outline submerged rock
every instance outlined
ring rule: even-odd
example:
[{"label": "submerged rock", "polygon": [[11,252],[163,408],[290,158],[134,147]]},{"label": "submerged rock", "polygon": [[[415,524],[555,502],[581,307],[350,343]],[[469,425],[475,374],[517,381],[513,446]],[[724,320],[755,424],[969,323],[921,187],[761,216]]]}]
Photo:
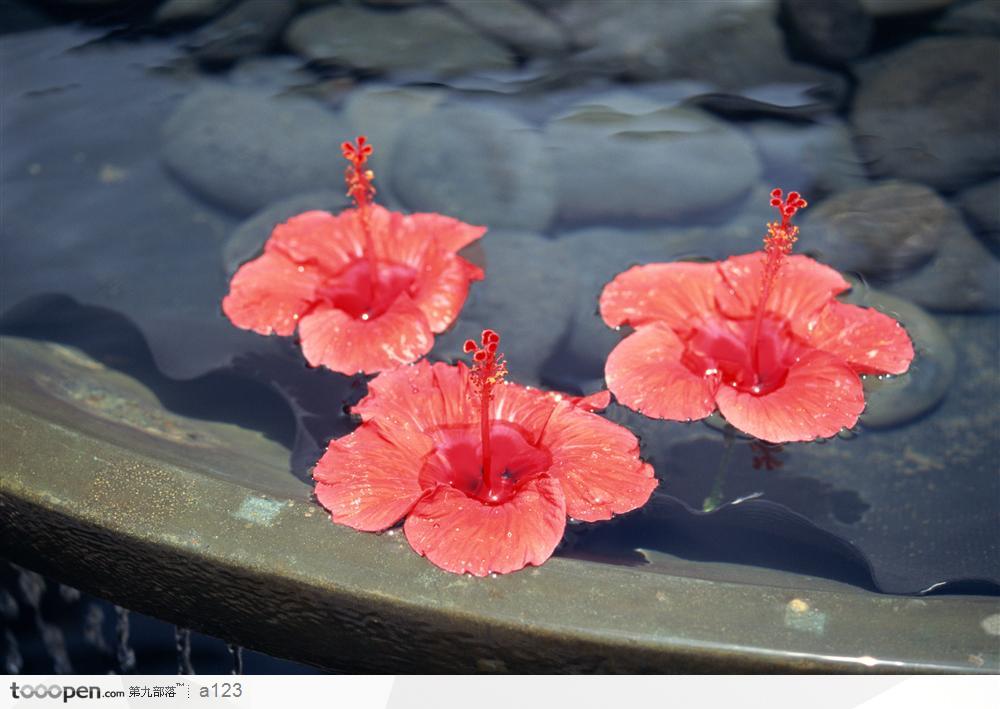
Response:
[{"label": "submerged rock", "polygon": [[560,216],[569,223],[636,219],[678,221],[702,215],[742,197],[756,181],[761,169],[757,155],[750,141],[727,124],[697,109],[675,107],[639,114],[626,113],[602,106],[585,105],[550,123],[546,132],[557,174]]},{"label": "submerged rock", "polygon": [[959,194],[957,200],[961,209],[971,223],[976,233],[995,249],[1000,249],[1000,177],[966,190]]},{"label": "submerged rock", "polygon": [[971,2],[963,3],[952,8],[934,24],[934,30],[941,33],[978,35],[991,36],[995,37],[1000,36],[1000,4],[994,0],[979,0]]},{"label": "submerged rock", "polygon": [[975,38],[929,38],[915,42],[859,67],[861,81],[851,118],[855,129],[857,144],[873,175],[898,177],[925,183],[943,190],[954,190],[982,178],[994,175],[1000,162],[1000,143],[995,136],[1000,121],[1000,61],[1000,40]]},{"label": "submerged rock", "polygon": [[803,250],[820,252],[824,261],[839,269],[891,280],[928,263],[941,246],[955,232],[963,228],[955,211],[932,190],[922,185],[893,180],[868,187],[838,193],[805,212],[801,227],[806,239],[802,243]]},{"label": "submerged rock", "polygon": [[796,64],[787,58],[783,36],[776,23],[777,0],[745,0],[741,2],[623,2],[616,0],[589,0],[565,4],[557,8],[558,18],[570,29],[576,45],[582,48],[573,60],[598,72],[620,74],[639,80],[697,77],[727,91],[780,83],[821,85],[841,83],[832,74],[815,67]]},{"label": "submerged rock", "polygon": [[350,134],[342,120],[313,101],[296,97],[275,97],[268,92],[214,85],[197,90],[185,98],[164,125],[162,157],[167,166],[188,185],[207,198],[238,213],[250,213],[283,198],[326,187],[339,187],[343,182],[343,167],[339,145]]},{"label": "submerged rock", "polygon": [[192,34],[189,41],[194,56],[203,61],[213,63],[229,63],[242,57],[258,54],[268,49],[280,35],[286,23],[290,20],[295,9],[295,0],[244,0],[216,20],[202,27]]},{"label": "submerged rock", "polygon": [[286,32],[285,41],[297,53],[310,60],[341,65],[368,71],[421,74],[447,76],[478,70],[510,69],[514,66],[513,58],[508,50],[482,35],[447,11],[432,7],[419,7],[394,11],[377,11],[354,5],[339,5],[316,9],[296,18]]},{"label": "submerged rock", "polygon": [[813,200],[829,193],[861,186],[867,183],[866,170],[853,145],[850,129],[841,122],[798,124],[772,120],[758,120],[749,125],[748,131],[756,143],[763,163],[764,181],[770,184],[792,186]]},{"label": "submerged rock", "polygon": [[481,241],[486,254],[486,280],[472,284],[469,298],[457,322],[450,331],[436,338],[432,357],[445,360],[468,359],[461,349],[465,339],[477,339],[484,328],[491,328],[500,332],[512,379],[524,384],[540,385],[543,366],[553,353],[569,325],[577,286],[577,273],[565,263],[565,253],[552,241],[531,233],[490,230]]},{"label": "submerged rock", "polygon": [[873,23],[860,0],[825,0],[821,3],[814,0],[782,0],[782,7],[793,33],[791,40],[796,49],[822,62],[840,63],[861,56],[867,51],[873,30]]},{"label": "submerged rock", "polygon": [[568,48],[568,38],[561,27],[537,9],[518,0],[490,0],[486,2],[469,2],[465,0],[445,0],[446,4],[456,12],[471,25],[512,47],[526,56],[559,54]]},{"label": "submerged rock", "polygon": [[555,213],[555,183],[541,138],[532,127],[507,113],[474,106],[445,106],[412,120],[400,133],[390,170],[391,190],[409,210],[440,212],[473,224],[544,231]]},{"label": "submerged rock", "polygon": [[953,4],[955,0],[860,0],[861,4],[865,10],[876,17],[902,15],[939,10]]},{"label": "submerged rock", "polygon": [[369,163],[374,171],[378,202],[395,207],[399,202],[392,189],[392,176],[395,170],[395,160],[397,141],[400,134],[409,124],[433,111],[445,99],[445,91],[433,88],[414,88],[383,86],[360,87],[349,94],[343,107],[343,113],[352,127],[352,134],[362,134],[368,137],[374,149]]},{"label": "submerged rock", "polygon": [[231,277],[241,264],[257,256],[261,251],[275,226],[302,212],[313,210],[321,210],[337,213],[351,204],[343,192],[330,190],[297,195],[277,202],[258,212],[237,226],[223,244],[222,253],[223,264],[227,277]]},{"label": "submerged rock", "polygon": [[911,300],[931,310],[951,312],[993,311],[1000,308],[1000,263],[979,240],[970,234],[963,224],[959,223],[950,236],[927,265],[912,275],[883,286],[886,291]]},{"label": "submerged rock", "polygon": [[232,4],[233,0],[167,0],[158,7],[154,15],[155,22],[159,24],[170,24],[193,23],[207,20],[222,12],[226,7]]}]

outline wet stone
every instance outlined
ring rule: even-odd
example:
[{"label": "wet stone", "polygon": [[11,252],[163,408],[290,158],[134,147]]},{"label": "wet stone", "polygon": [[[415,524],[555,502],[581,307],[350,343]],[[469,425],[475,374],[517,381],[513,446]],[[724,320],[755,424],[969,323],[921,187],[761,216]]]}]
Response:
[{"label": "wet stone", "polygon": [[275,203],[258,212],[240,224],[231,234],[225,242],[222,249],[222,260],[227,277],[231,277],[240,265],[259,255],[275,226],[298,214],[312,210],[322,210],[336,213],[349,206],[349,201],[343,192],[330,190],[297,195]]},{"label": "wet stone", "polygon": [[395,151],[399,135],[409,124],[433,111],[444,100],[445,92],[431,88],[399,88],[388,86],[359,87],[351,92],[344,103],[343,112],[352,129],[353,134],[362,134],[368,137],[374,149],[369,162],[375,174],[376,200],[381,204],[394,207],[399,206],[399,201],[392,189],[392,176],[395,169]]},{"label": "wet stone", "polygon": [[996,251],[1000,248],[1000,177],[966,190],[957,196],[957,201],[962,211],[978,236],[979,236]]},{"label": "wet stone", "polygon": [[339,5],[320,8],[302,15],[295,19],[285,34],[285,43],[301,56],[313,61],[346,66],[366,71],[447,76],[479,70],[513,69],[513,57],[507,49],[487,38],[446,10],[430,7],[419,7],[394,11],[378,11],[355,5]]},{"label": "wet stone", "polygon": [[486,280],[472,284],[469,298],[453,328],[445,334],[437,336],[432,358],[445,360],[468,359],[461,349],[465,339],[477,339],[484,328],[494,329],[501,334],[503,350],[507,358],[512,381],[534,385],[540,384],[543,366],[553,354],[568,327],[577,290],[577,275],[566,263],[567,253],[555,242],[532,233],[490,230],[481,241],[486,254]]},{"label": "wet stone", "polygon": [[861,56],[867,51],[872,33],[872,21],[859,0],[826,0],[819,2],[812,0],[782,0],[782,8],[792,30],[792,45],[800,52],[822,62],[840,63]]},{"label": "wet stone", "polygon": [[[760,164],[751,142],[727,124],[697,109],[669,108],[642,114],[631,114],[600,106],[586,105],[550,122],[546,132],[557,174],[560,216],[571,222],[595,222],[617,220],[655,220],[678,221],[708,215],[714,208],[736,201],[748,191],[760,174]],[[610,166],[628,166],[621,170]]]},{"label": "wet stone", "polygon": [[153,20],[158,24],[168,25],[194,23],[208,20],[220,13],[232,4],[233,0],[167,0],[157,8]]},{"label": "wet stone", "polygon": [[187,96],[164,124],[162,156],[165,163],[184,183],[208,199],[238,213],[251,213],[280,199],[329,186],[338,188],[344,179],[339,145],[350,132],[337,116],[311,100],[295,97],[273,97],[270,92],[221,86],[204,87]]},{"label": "wet stone", "polygon": [[996,138],[996,128],[1000,123],[1000,62],[1000,41],[984,38],[952,38],[942,37],[921,40],[859,66],[861,80],[851,117],[860,151],[874,176],[894,176],[928,184],[943,190],[954,190],[995,174],[1000,158],[1000,142]]},{"label": "wet stone", "polygon": [[919,13],[939,10],[953,4],[956,0],[860,0],[861,4],[867,12],[877,17],[901,15]]},{"label": "wet stone", "polygon": [[802,218],[803,249],[820,254],[825,262],[839,269],[885,279],[897,278],[928,263],[941,246],[953,233],[963,230],[960,219],[953,209],[932,190],[922,185],[898,181],[889,181],[873,186],[839,193],[806,210]]},{"label": "wet stone", "polygon": [[858,187],[867,183],[867,172],[853,145],[851,133],[848,127],[839,121],[805,124],[798,124],[772,120],[758,120],[750,124],[747,129],[757,146],[762,160],[764,181],[773,185],[785,185],[793,187],[814,200],[832,192]]},{"label": "wet stone", "polygon": [[950,9],[934,25],[934,31],[946,34],[956,34],[979,35],[996,37],[1000,36],[1000,4],[993,0],[979,0],[961,4]]},{"label": "wet stone", "polygon": [[559,54],[568,48],[568,38],[562,28],[538,9],[517,0],[480,0],[474,3],[463,0],[445,0],[446,4],[471,25],[527,56]]},{"label": "wet stone", "polygon": [[317,78],[305,68],[303,62],[298,57],[283,55],[249,57],[239,61],[228,71],[227,79],[234,85],[242,87],[283,91],[292,87],[313,85]]},{"label": "wet stone", "polygon": [[970,234],[963,224],[959,222],[948,239],[929,263],[914,274],[885,285],[884,289],[888,292],[911,300],[931,310],[949,312],[974,312],[993,311],[1000,308],[1000,263],[980,241]]},{"label": "wet stone", "polygon": [[555,213],[555,187],[553,174],[539,134],[527,124],[504,112],[471,106],[445,106],[412,120],[399,135],[389,177],[393,194],[411,211],[433,211],[492,228],[502,227],[544,231]]},{"label": "wet stone", "polygon": [[295,0],[244,0],[216,20],[198,29],[189,39],[189,45],[195,57],[205,62],[226,64],[243,57],[261,53],[268,49],[280,35],[286,23],[290,20],[295,9]]},{"label": "wet stone", "polygon": [[777,0],[760,0],[736,3],[708,2],[621,2],[617,0],[589,0],[585,2],[567,3],[556,10],[558,17],[569,29],[577,46],[581,47],[573,61],[603,74],[611,71],[638,80],[699,77],[726,91],[771,84],[790,83],[805,85],[824,85],[837,82],[830,73],[815,67],[797,64],[788,59],[784,45],[784,38],[776,23]]}]

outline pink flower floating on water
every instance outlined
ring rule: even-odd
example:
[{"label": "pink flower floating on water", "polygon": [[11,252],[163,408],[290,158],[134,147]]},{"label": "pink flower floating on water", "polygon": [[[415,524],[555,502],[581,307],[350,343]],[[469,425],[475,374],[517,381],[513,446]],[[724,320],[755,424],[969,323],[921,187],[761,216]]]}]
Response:
[{"label": "pink flower floating on water", "polygon": [[838,272],[802,255],[788,255],[799,233],[790,218],[807,203],[794,191],[782,201],[782,190],[773,190],[771,202],[781,213],[781,221],[769,224],[764,251],[733,257],[719,263],[662,263],[637,266],[620,274],[605,288],[600,298],[601,316],[610,327],[629,325],[636,329],[609,354],[605,371],[607,384],[619,402],[650,417],[675,420],[702,419],[717,409],[732,426],[762,440],[777,443],[829,437],[856,423],[865,405],[860,374],[902,374],[915,356],[910,338],[896,320],[875,310],[839,302],[835,297],[850,287]]},{"label": "pink flower floating on water", "polygon": [[459,250],[481,237],[487,229],[436,214],[397,214],[374,204],[373,173],[364,166],[373,149],[361,135],[356,144],[344,143],[341,149],[350,163],[346,173],[349,193],[356,206],[337,215],[317,210],[301,214],[274,228],[261,256],[243,265],[234,275],[222,309],[234,325],[263,334],[293,335],[297,327],[304,355],[312,366],[322,365],[345,374],[372,373],[415,361],[432,349],[434,334],[443,332],[455,321],[467,297],[470,283],[483,278],[482,270],[456,254]]},{"label": "pink flower floating on water", "polygon": [[353,433],[333,441],[314,469],[315,494],[335,522],[363,531],[384,531],[405,518],[403,529],[411,548],[444,570],[478,576],[509,572],[546,561],[563,536],[567,516],[584,521],[605,520],[643,505],[657,484],[651,466],[639,460],[639,442],[630,431],[590,412],[605,408],[611,399],[607,390],[587,397],[572,397],[504,382],[506,371],[496,332],[485,330],[479,346],[468,340],[465,351],[473,353],[474,366],[420,363],[381,374],[369,383],[369,394],[353,409],[364,421]]}]

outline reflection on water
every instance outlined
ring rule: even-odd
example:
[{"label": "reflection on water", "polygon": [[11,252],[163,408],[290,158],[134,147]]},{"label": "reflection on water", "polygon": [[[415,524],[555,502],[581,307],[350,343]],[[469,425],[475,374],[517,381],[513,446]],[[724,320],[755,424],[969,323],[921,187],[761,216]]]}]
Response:
[{"label": "reflection on water", "polygon": [[234,262],[254,254],[274,223],[303,208],[340,206],[339,141],[363,131],[372,139],[379,202],[406,211],[439,211],[491,228],[483,243],[488,279],[476,285],[455,329],[438,339],[432,359],[454,359],[464,339],[490,325],[503,333],[515,379],[583,394],[601,385],[604,359],[621,336],[600,323],[595,304],[603,283],[631,264],[680,258],[714,258],[757,249],[769,214],[766,195],[774,184],[808,195],[800,247],[888,295],[855,295],[894,314],[913,332],[918,351],[912,372],[899,380],[870,384],[868,425],[840,439],[761,452],[739,438],[723,471],[721,502],[754,497],[709,516],[696,513],[719,479],[724,437],[710,426],[654,422],[614,406],[607,415],[636,430],[663,483],[651,507],[607,526],[570,535],[562,554],[627,563],[650,549],[682,559],[768,566],[889,591],[918,592],[942,581],[995,579],[1000,560],[995,534],[1000,491],[996,474],[998,250],[997,39],[968,18],[975,1],[929,12],[857,13],[839,36],[824,34],[824,4],[795,3],[778,13],[778,3],[524,2],[503,22],[469,2],[395,8],[317,3],[230,3],[216,13],[175,1],[110,4],[100,11],[54,0],[42,11],[11,1],[3,53],[3,328],[6,333],[64,342],[139,380],[177,415],[250,427],[291,450],[289,471],[304,480],[326,442],[354,425],[343,409],[364,394],[364,380],[305,368],[293,344],[231,328],[218,309]]}]

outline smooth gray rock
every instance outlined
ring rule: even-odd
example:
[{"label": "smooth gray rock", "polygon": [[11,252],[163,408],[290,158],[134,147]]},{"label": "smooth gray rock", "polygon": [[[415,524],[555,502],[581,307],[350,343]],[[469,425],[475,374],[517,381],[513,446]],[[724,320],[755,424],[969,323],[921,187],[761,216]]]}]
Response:
[{"label": "smooth gray rock", "polygon": [[978,235],[996,248],[1000,248],[1000,177],[965,190],[957,196],[958,204]]},{"label": "smooth gray rock", "polygon": [[453,105],[443,107],[412,120],[399,135],[390,171],[392,191],[410,211],[433,211],[492,228],[503,227],[543,231],[555,213],[555,181],[539,132],[506,112],[478,107]]},{"label": "smooth gray rock", "polygon": [[294,0],[243,0],[237,5],[214,21],[200,28],[190,36],[188,43],[194,56],[203,61],[211,63],[229,63],[244,57],[262,53],[270,47],[280,35],[286,24],[291,18],[296,6]]},{"label": "smooth gray rock", "polygon": [[867,172],[853,145],[850,129],[838,120],[826,123],[798,124],[768,120],[757,120],[746,128],[756,144],[763,163],[763,179],[770,184],[782,186],[786,189],[795,189],[806,195],[808,199],[815,200],[829,193],[858,187],[867,183]]},{"label": "smooth gray rock", "polygon": [[294,87],[314,86],[317,77],[305,68],[300,58],[286,55],[251,56],[240,60],[229,70],[227,77],[230,82],[237,86],[282,92]]},{"label": "smooth gray rock", "polygon": [[325,188],[338,188],[343,182],[343,162],[340,155],[340,143],[351,134],[339,117],[311,100],[294,97],[275,97],[265,91],[214,85],[202,88],[187,96],[163,126],[162,159],[180,179],[203,196],[238,213],[249,214],[285,197]]},{"label": "smooth gray rock", "polygon": [[231,278],[241,264],[257,256],[270,236],[275,226],[298,214],[312,210],[322,210],[336,213],[349,206],[350,202],[344,192],[330,190],[298,195],[280,201],[261,210],[237,226],[223,244],[222,253],[223,265],[227,278]]},{"label": "smooth gray rock", "polygon": [[286,44],[306,59],[371,71],[448,76],[479,70],[513,69],[513,58],[508,50],[484,36],[445,10],[432,7],[420,7],[389,12],[373,10],[354,5],[337,5],[317,9],[297,17],[285,33]]},{"label": "smooth gray rock", "polygon": [[801,248],[821,253],[821,259],[839,269],[881,279],[896,279],[927,264],[942,246],[956,233],[964,230],[961,220],[952,208],[932,190],[922,185],[893,180],[872,186],[839,193],[805,210],[801,223],[802,235]]},{"label": "smooth gray rock", "polygon": [[575,57],[576,62],[605,73],[623,74],[634,79],[684,78],[697,77],[727,91],[777,83],[824,84],[834,79],[830,73],[814,67],[795,64],[786,55],[783,36],[776,23],[777,0],[740,0],[736,2],[688,2],[684,0],[663,0],[656,2],[621,2],[617,0],[588,0],[564,5],[556,9],[558,18],[570,29],[576,45],[583,49]]},{"label": "smooth gray rock", "polygon": [[568,37],[562,27],[550,19],[536,8],[517,0],[445,0],[446,4],[471,25],[527,56],[560,54],[568,49]]},{"label": "smooth gray rock", "polygon": [[933,28],[937,32],[948,34],[962,34],[991,36],[995,37],[1000,36],[1000,4],[994,0],[977,0],[952,7],[935,23]]},{"label": "smooth gray rock", "polygon": [[859,57],[867,51],[873,30],[873,24],[870,16],[864,9],[860,0],[782,0],[781,5],[792,31],[791,41],[796,48],[819,61],[839,63]]},{"label": "smooth gray rock", "polygon": [[861,4],[867,12],[876,17],[902,15],[939,10],[953,4],[955,0],[861,0]]},{"label": "smooth gray rock", "polygon": [[343,104],[343,113],[350,125],[354,134],[367,136],[373,147],[373,152],[369,162],[375,174],[376,200],[385,205],[396,206],[400,203],[392,188],[392,176],[395,170],[395,158],[397,143],[400,134],[409,124],[433,111],[445,99],[445,91],[435,88],[376,86],[366,86],[358,88],[350,93]]},{"label": "smooth gray rock", "polygon": [[970,234],[963,224],[959,224],[929,263],[912,275],[884,286],[885,291],[913,301],[931,310],[949,312],[971,312],[994,311],[1000,308],[1000,263],[979,240]]},{"label": "smooth gray rock", "polygon": [[679,221],[706,214],[745,195],[759,176],[761,167],[752,143],[741,133],[723,122],[697,109],[678,107],[634,115],[599,106],[585,106],[549,123],[546,132],[558,179],[560,217],[569,222],[595,222],[617,220],[654,220]]},{"label": "smooth gray rock", "polygon": [[938,38],[922,39],[859,67],[861,82],[851,116],[859,149],[874,176],[893,176],[925,183],[943,190],[955,190],[985,177],[995,175],[1000,164],[1000,142],[997,138],[997,127],[1000,123],[1000,41],[986,38]]},{"label": "smooth gray rock", "polygon": [[155,22],[159,24],[190,23],[198,22],[207,20],[222,12],[228,6],[233,4],[234,0],[167,0],[158,7],[154,15]]},{"label": "smooth gray rock", "polygon": [[524,384],[540,385],[543,366],[553,353],[569,325],[574,306],[572,296],[576,291],[577,276],[572,268],[567,267],[563,254],[555,242],[528,232],[490,230],[481,240],[486,256],[486,280],[473,284],[467,303],[452,330],[437,337],[431,357],[448,360],[469,359],[462,351],[464,340],[477,339],[484,328],[494,329],[501,334],[501,350],[506,354],[511,380]]}]

